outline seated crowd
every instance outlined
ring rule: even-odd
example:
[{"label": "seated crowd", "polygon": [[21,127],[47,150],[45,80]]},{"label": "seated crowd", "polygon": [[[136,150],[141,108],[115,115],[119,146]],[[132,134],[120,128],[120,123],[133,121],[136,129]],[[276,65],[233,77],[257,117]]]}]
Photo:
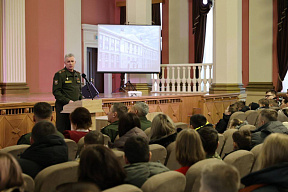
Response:
[{"label": "seated crowd", "polygon": [[[215,126],[209,123],[206,117],[200,114],[191,115],[190,126],[185,129],[177,129],[173,121],[168,115],[161,113],[156,115],[151,122],[146,117],[149,111],[149,106],[143,102],[136,102],[129,112],[127,107],[122,103],[114,103],[107,114],[109,124],[100,130],[91,130],[91,113],[85,108],[81,107],[77,108],[70,114],[71,130],[63,132],[64,136],[58,131],[52,123],[52,110],[50,104],[42,102],[34,105],[34,126],[31,133],[26,134],[19,139],[18,144],[27,144],[31,145],[21,154],[19,161],[9,154],[0,152],[0,174],[1,178],[0,185],[0,190],[24,191],[24,184],[22,172],[27,174],[34,178],[40,171],[49,166],[75,159],[68,159],[68,148],[63,138],[73,139],[77,144],[83,136],[83,146],[77,158],[79,162],[78,173],[78,183],[65,184],[59,187],[59,191],[71,191],[72,186],[85,188],[95,187],[95,191],[101,191],[123,184],[130,184],[141,188],[145,182],[155,175],[171,171],[168,167],[159,162],[150,162],[152,155],[148,145],[157,144],[167,149],[175,143],[175,150],[170,153],[175,153],[175,161],[181,166],[176,171],[187,176],[190,168],[207,159],[214,159],[222,163],[206,165],[201,168],[199,192],[215,192],[222,191],[226,192],[247,191],[288,191],[287,181],[288,177],[288,130],[278,118],[282,116],[287,116],[288,107],[286,111],[288,98],[284,97],[282,102],[277,101],[276,91],[270,90],[266,92],[266,98],[260,99],[258,103],[251,103],[248,108],[242,100],[228,106],[219,122]],[[258,144],[263,144],[258,158],[260,169],[241,178],[238,169],[231,165],[224,163],[225,159],[241,150],[249,151]],[[247,121],[242,119],[231,118],[234,113],[242,112],[256,110],[258,114],[255,124],[249,125]],[[232,141],[230,151],[223,151],[223,145],[216,153],[220,141],[219,137],[224,135],[232,129],[233,131],[229,136]],[[124,166],[116,155],[116,151],[124,154]],[[105,137],[110,138],[109,142],[105,145]],[[248,126],[255,126],[254,130],[246,128]],[[239,188],[242,182],[242,189]]]}]

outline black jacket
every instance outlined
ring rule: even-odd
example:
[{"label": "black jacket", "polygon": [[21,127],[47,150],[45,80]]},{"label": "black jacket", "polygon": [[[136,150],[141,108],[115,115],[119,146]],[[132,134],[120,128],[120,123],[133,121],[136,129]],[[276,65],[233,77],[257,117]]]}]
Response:
[{"label": "black jacket", "polygon": [[158,144],[164,146],[165,148],[171,143],[175,141],[177,136],[177,131],[176,133],[163,137],[162,137],[158,139],[150,140],[149,144]]},{"label": "black jacket", "polygon": [[252,147],[253,147],[259,144],[263,143],[264,139],[269,135],[272,133],[281,133],[288,134],[288,129],[279,121],[270,121],[257,129],[253,131],[251,131],[251,139]]},{"label": "black jacket", "polygon": [[223,118],[219,120],[219,121],[216,125],[216,129],[218,132],[219,133],[224,133],[224,132],[227,128],[229,120],[231,116],[232,115],[226,115],[224,112],[223,114]]},{"label": "black jacket", "polygon": [[[35,142],[28,148],[24,151],[24,152],[20,157],[20,162],[22,158],[23,159],[31,161],[35,163],[40,167],[43,169],[49,166],[69,161],[68,160],[68,148],[65,142],[62,138],[57,135],[49,135],[47,136],[42,138],[41,141]],[[29,163],[25,163],[25,162],[21,164],[22,169],[27,169],[26,165],[27,166],[31,165],[31,163]]]},{"label": "black jacket", "polygon": [[274,166],[260,170],[261,171],[254,172],[246,176],[241,179],[241,183],[245,185],[246,187],[259,184],[263,184],[265,185],[257,189],[253,190],[253,192],[287,192],[288,190],[288,162],[284,163],[278,164]]}]

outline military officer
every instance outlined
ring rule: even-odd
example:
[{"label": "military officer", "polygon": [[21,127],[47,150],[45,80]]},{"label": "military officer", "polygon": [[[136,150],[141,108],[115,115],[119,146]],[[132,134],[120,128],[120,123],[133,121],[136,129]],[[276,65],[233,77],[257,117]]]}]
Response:
[{"label": "military officer", "polygon": [[65,55],[64,61],[65,67],[65,68],[55,73],[53,80],[53,96],[54,94],[56,100],[55,104],[56,114],[56,126],[59,131],[62,132],[65,130],[70,130],[71,128],[69,116],[69,114],[63,113],[60,112],[63,110],[63,106],[69,103],[82,99],[81,88],[81,77],[80,73],[75,70],[74,69],[76,62],[74,55],[70,53],[70,54]]}]

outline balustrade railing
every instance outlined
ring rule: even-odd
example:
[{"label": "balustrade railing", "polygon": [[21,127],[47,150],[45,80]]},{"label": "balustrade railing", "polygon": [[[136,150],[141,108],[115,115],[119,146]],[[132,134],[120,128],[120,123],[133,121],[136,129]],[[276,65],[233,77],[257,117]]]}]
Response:
[{"label": "balustrade railing", "polygon": [[204,92],[208,92],[209,88],[212,83],[213,75],[213,63],[206,64],[200,63],[195,64],[161,64],[161,74],[154,74],[152,80],[152,92],[180,92],[187,93]]}]

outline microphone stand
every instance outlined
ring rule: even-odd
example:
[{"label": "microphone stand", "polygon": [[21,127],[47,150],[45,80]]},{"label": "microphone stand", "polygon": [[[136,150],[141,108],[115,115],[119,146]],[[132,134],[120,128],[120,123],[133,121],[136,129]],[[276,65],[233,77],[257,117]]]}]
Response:
[{"label": "microphone stand", "polygon": [[90,85],[91,85],[89,81],[87,81],[86,77],[85,79],[87,87],[87,91],[88,91],[93,101],[93,96],[91,90],[90,89]]}]

